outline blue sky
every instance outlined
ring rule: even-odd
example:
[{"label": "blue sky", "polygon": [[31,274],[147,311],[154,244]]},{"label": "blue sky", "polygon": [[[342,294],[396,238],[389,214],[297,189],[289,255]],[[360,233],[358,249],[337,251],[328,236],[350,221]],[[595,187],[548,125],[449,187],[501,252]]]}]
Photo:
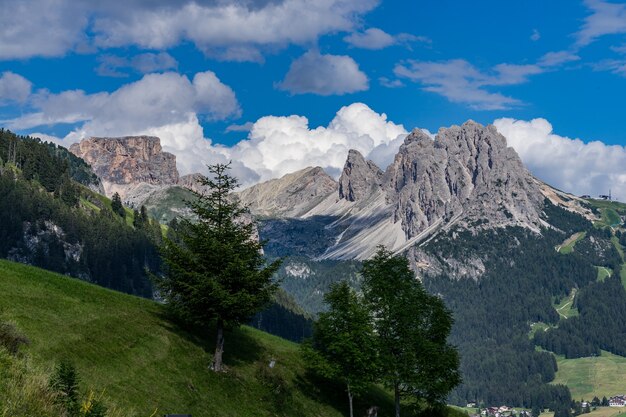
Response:
[{"label": "blue sky", "polygon": [[[458,1],[298,0],[156,0],[131,0],[124,2],[53,0],[4,0],[0,26],[0,124],[19,132],[36,134],[66,145],[91,135],[155,134],[161,137],[165,149],[177,154],[182,172],[201,170],[203,164],[223,159],[235,159],[238,173],[248,184],[312,164],[320,164],[336,175],[349,147],[356,147],[382,165],[388,163],[400,136],[416,126],[431,131],[470,119],[486,124],[494,122],[536,176],[575,193],[596,193],[617,182],[626,186],[626,137],[622,126],[626,110],[626,6],[623,2],[594,0]],[[572,179],[572,159],[591,173],[585,180]],[[546,148],[555,153],[546,158]]]}]

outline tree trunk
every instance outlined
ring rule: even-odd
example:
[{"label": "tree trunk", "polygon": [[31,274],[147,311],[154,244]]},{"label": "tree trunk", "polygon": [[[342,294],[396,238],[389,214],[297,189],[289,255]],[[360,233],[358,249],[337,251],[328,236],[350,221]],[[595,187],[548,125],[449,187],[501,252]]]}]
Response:
[{"label": "tree trunk", "polygon": [[394,384],[395,405],[395,417],[400,417],[400,392],[399,383],[397,380]]},{"label": "tree trunk", "polygon": [[217,337],[212,369],[216,372],[221,372],[223,369],[223,361],[222,361],[224,346],[224,324],[221,318],[217,322]]},{"label": "tree trunk", "polygon": [[347,390],[349,401],[349,408],[350,414],[349,412],[350,417],[353,417],[353,396],[349,384],[347,384]]}]

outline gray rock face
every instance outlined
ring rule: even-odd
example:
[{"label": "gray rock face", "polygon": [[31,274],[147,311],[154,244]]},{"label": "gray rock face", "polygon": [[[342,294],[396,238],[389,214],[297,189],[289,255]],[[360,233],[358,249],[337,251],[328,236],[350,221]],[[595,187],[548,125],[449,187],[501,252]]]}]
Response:
[{"label": "gray rock face", "polygon": [[339,198],[354,202],[363,198],[371,194],[373,190],[382,187],[383,172],[371,161],[366,161],[362,154],[355,150],[350,150],[339,181]]},{"label": "gray rock face", "polygon": [[242,203],[249,206],[251,211],[254,215],[268,217],[274,216],[283,217],[295,217],[308,211],[329,195],[337,192],[338,183],[332,178],[320,167],[313,167],[301,170],[285,176],[256,185],[236,193]]},{"label": "gray rock face", "polygon": [[199,173],[194,173],[192,174],[188,174],[180,177],[178,181],[178,185],[184,188],[190,189],[196,192],[202,193],[202,192],[206,191],[206,187],[202,186],[199,181],[203,175]]},{"label": "gray rock face", "polygon": [[72,145],[69,150],[90,164],[95,173],[102,179],[106,193],[110,195],[116,192],[124,193],[126,186],[141,183],[156,185],[170,185],[178,183],[179,176],[176,166],[176,157],[172,154],[162,151],[159,138],[148,136],[128,136],[112,138],[93,137]]},{"label": "gray rock face", "polygon": [[[338,185],[319,168],[312,168],[252,187],[239,193],[243,201],[250,205],[254,214],[270,217],[311,219],[315,217],[333,219],[324,229],[338,236],[319,258],[324,259],[367,259],[380,243],[397,252],[406,251],[437,233],[458,226],[470,230],[477,230],[510,226],[521,226],[539,233],[542,223],[541,216],[544,198],[538,182],[527,171],[515,151],[507,146],[505,138],[492,126],[484,126],[471,121],[462,125],[440,130],[434,140],[420,130],[413,131],[405,140],[392,163],[384,173],[355,150],[350,151]],[[480,272],[483,267],[477,260],[468,267],[456,266],[460,273],[471,276]]]},{"label": "gray rock face", "polygon": [[408,240],[439,220],[448,223],[452,221],[460,221],[471,227],[496,227],[515,225],[538,230],[541,223],[540,218],[543,197],[537,183],[523,165],[516,152],[507,146],[505,138],[492,126],[485,127],[471,120],[462,125],[440,130],[434,141],[418,129],[408,135],[395,158],[385,174],[388,201],[394,205],[394,219],[401,222]]}]

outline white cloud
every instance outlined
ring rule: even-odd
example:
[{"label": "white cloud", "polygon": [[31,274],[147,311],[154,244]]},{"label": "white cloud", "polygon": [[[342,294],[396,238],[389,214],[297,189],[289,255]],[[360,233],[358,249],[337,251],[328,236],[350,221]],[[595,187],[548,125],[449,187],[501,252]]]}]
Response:
[{"label": "white cloud", "polygon": [[614,195],[622,201],[626,201],[626,147],[615,145],[607,145],[599,141],[594,141],[586,143],[579,139],[573,139],[554,134],[552,126],[547,120],[539,118],[527,121],[504,118],[495,120],[494,125],[507,139],[508,144],[516,150],[525,164],[536,177],[555,187],[578,195],[587,194],[594,196],[607,193],[610,188]]},{"label": "white cloud", "polygon": [[344,38],[344,41],[352,46],[357,48],[377,50],[385,48],[394,45],[403,44],[407,45],[414,42],[424,42],[428,43],[431,41],[427,38],[422,36],[417,36],[407,33],[402,33],[395,35],[391,35],[378,28],[370,28],[362,32],[354,32]]},{"label": "white cloud", "polygon": [[23,103],[27,100],[31,93],[32,83],[23,77],[10,71],[0,74],[0,106],[4,103],[10,102]]},{"label": "white cloud", "polygon": [[[388,121],[386,114],[378,114],[363,103],[355,103],[340,109],[327,127],[309,127],[307,118],[302,116],[277,117],[273,116],[263,117],[255,122],[247,138],[231,148],[222,148],[222,152],[233,160],[239,161],[258,175],[257,180],[265,180],[278,177],[311,166],[322,166],[332,175],[338,177],[344,164],[349,149],[356,149],[367,157],[377,147],[388,145],[399,137],[403,138],[407,133],[403,126]],[[384,167],[392,160],[383,155],[374,161]],[[251,178],[245,182],[250,183],[255,181]]]},{"label": "white cloud", "polygon": [[223,119],[239,116],[241,112],[239,104],[233,91],[221,82],[212,71],[196,73],[192,80],[183,75],[175,73],[150,74],[135,82],[127,84],[110,93],[104,92],[88,94],[80,90],[72,90],[54,94],[44,90],[33,94],[29,102],[34,111],[6,122],[7,127],[14,130],[23,130],[43,126],[50,126],[67,123],[80,125],[63,139],[65,146],[89,136],[116,136],[142,134],[153,134],[163,135],[167,146],[183,155],[181,159],[182,170],[201,168],[202,164],[198,162],[197,149],[204,149],[205,144],[198,118]]},{"label": "white cloud", "polygon": [[254,124],[253,122],[247,122],[243,124],[233,124],[228,126],[225,130],[226,133],[231,132],[249,132],[252,128]]},{"label": "white cloud", "polygon": [[128,75],[125,70],[130,69],[143,74],[174,69],[178,68],[178,63],[168,52],[162,52],[158,53],[143,53],[130,58],[121,57],[113,55],[102,55],[98,58],[100,65],[96,68],[96,72],[100,75],[104,76],[119,77],[127,77]]},{"label": "white cloud", "polygon": [[573,62],[580,60],[579,56],[569,51],[556,51],[554,52],[549,52],[542,56],[538,62],[538,65],[545,67],[553,67],[561,65],[566,63]]},{"label": "white cloud", "polygon": [[442,95],[452,102],[466,104],[475,109],[482,110],[494,110],[507,109],[522,103],[518,100],[501,94],[488,91],[485,87],[489,85],[490,76],[484,74],[468,62],[464,60],[457,59],[443,62],[428,62],[410,61],[405,64],[398,64],[394,69],[395,75],[424,85],[423,90]]},{"label": "white cloud", "polygon": [[579,31],[575,34],[577,46],[585,46],[593,42],[598,38],[606,35],[619,34],[626,34],[626,4],[612,3],[601,0],[587,0],[583,3],[591,10],[591,14],[585,18],[584,22]]},{"label": "white cloud", "polygon": [[[341,108],[327,126],[310,127],[307,117],[294,115],[284,117],[266,116],[253,123],[245,139],[230,147],[214,143],[205,137],[196,112],[205,105],[181,105],[196,101],[194,97],[212,77],[200,73],[191,81],[177,74],[145,76],[149,82],[132,85],[127,90],[90,95],[76,91],[53,95],[40,95],[36,100],[41,111],[30,115],[31,125],[85,120],[83,124],[62,139],[46,135],[38,135],[47,140],[52,140],[65,146],[89,136],[146,134],[160,136],[164,150],[176,154],[179,168],[182,174],[205,171],[206,164],[233,161],[233,174],[239,178],[244,186],[277,177],[310,166],[321,166],[337,178],[344,164],[349,149],[357,149],[383,169],[392,161],[407,132],[403,126],[388,120],[386,115],[377,113],[361,102]],[[493,122],[497,128],[507,139],[509,145],[515,148],[526,165],[535,176],[560,189],[577,194],[603,195],[610,187],[620,200],[626,199],[626,147],[610,146],[598,141],[588,143],[554,134],[550,123],[543,118],[527,121],[504,118]],[[152,106],[141,101],[143,89],[153,89],[161,76],[167,76],[158,82],[160,87],[168,91],[178,91],[183,86],[179,104],[169,102],[165,107],[170,109],[183,108],[188,111],[161,112],[147,118],[145,113],[153,111]],[[62,105],[66,107],[66,112],[53,113],[53,110]],[[122,102],[128,102],[128,107],[114,109]],[[113,108],[109,111],[101,110],[109,106]],[[141,123],[136,122],[137,117],[143,119]],[[149,103],[155,97],[147,97]],[[129,110],[138,107],[136,113]]]},{"label": "white cloud", "polygon": [[476,110],[501,110],[523,105],[521,101],[498,92],[490,91],[492,87],[523,84],[528,81],[529,77],[553,70],[560,65],[580,59],[576,54],[564,51],[546,53],[534,64],[526,64],[522,65],[503,63],[494,66],[487,71],[480,70],[466,60],[456,59],[440,62],[411,60],[397,64],[394,68],[394,74],[398,77],[407,79],[422,84],[424,90],[442,95],[452,102],[464,104]]},{"label": "white cloud", "polygon": [[27,2],[22,0],[3,0],[0,16],[0,59],[28,58],[34,56],[60,56],[85,41],[84,31],[88,22],[84,2],[77,2],[69,0],[36,0]]},{"label": "white cloud", "polygon": [[88,122],[82,129],[89,128],[108,134],[124,134],[124,132],[141,130],[149,126],[156,126],[186,119],[188,113],[198,113],[212,119],[222,119],[239,116],[241,111],[233,90],[222,83],[212,71],[197,73],[191,82],[186,76],[175,73],[150,74],[135,82],[127,84],[110,93],[104,92],[88,94],[81,90],[72,90],[54,94],[42,89],[32,96],[32,106],[37,110],[7,122],[10,129],[27,129],[43,125],[52,125],[62,123]]},{"label": "white cloud", "polygon": [[626,44],[621,44],[623,45],[609,47],[611,48],[610,49],[617,53],[622,54],[626,54]]},{"label": "white cloud", "polygon": [[626,77],[626,59],[610,59],[606,60],[603,60],[599,62],[592,65],[592,68],[597,71],[609,71],[614,74]]},{"label": "white cloud", "polygon": [[143,48],[162,50],[186,42],[194,43],[197,48],[217,58],[231,60],[261,60],[261,48],[280,48],[290,44],[308,45],[316,41],[320,36],[331,33],[354,30],[362,15],[376,7],[379,0],[252,0],[230,1],[201,0],[151,1],[133,0],[124,2],[108,1],[40,0],[4,0],[0,17],[0,59],[25,58],[36,56],[60,56],[70,51],[94,45],[100,48],[123,47],[134,45]]},{"label": "white cloud", "polygon": [[283,81],[278,84],[279,89],[286,90],[293,94],[301,94],[310,93],[322,95],[341,95],[361,91],[368,89],[368,77],[359,69],[358,65],[350,56],[324,54],[314,51],[309,51],[291,63],[289,70]]},{"label": "white cloud", "polygon": [[397,40],[391,35],[378,28],[370,28],[361,33],[355,32],[343,38],[345,41],[352,46],[365,49],[382,49],[395,44]]},{"label": "white cloud", "polygon": [[531,33],[530,39],[535,42],[539,40],[541,37],[541,35],[539,31],[536,28],[532,30],[532,35]]},{"label": "white cloud", "polygon": [[379,77],[379,83],[383,86],[389,88],[395,88],[404,87],[405,85],[401,80],[397,79],[390,79],[387,77]]}]

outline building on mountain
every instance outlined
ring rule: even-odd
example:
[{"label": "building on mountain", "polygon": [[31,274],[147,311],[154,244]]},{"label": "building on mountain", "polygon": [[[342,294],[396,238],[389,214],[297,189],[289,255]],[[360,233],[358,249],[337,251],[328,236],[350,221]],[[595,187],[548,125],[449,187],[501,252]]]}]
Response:
[{"label": "building on mountain", "polygon": [[618,396],[610,397],[609,402],[609,406],[612,407],[626,407],[626,395],[622,395]]}]

